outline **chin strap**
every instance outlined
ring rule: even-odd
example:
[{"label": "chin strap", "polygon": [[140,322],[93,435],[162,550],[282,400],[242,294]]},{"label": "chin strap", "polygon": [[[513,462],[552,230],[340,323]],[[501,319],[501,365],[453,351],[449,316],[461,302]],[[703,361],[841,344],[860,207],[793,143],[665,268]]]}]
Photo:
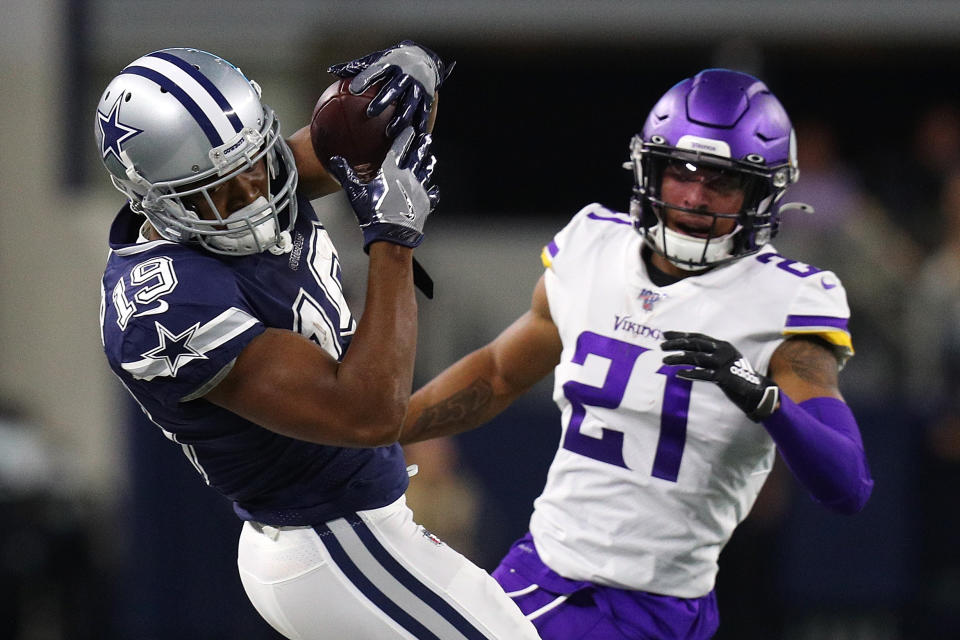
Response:
[{"label": "chin strap", "polygon": [[682,269],[689,271],[700,271],[733,256],[734,235],[741,230],[739,226],[729,233],[722,236],[706,238],[698,238],[675,231],[665,226],[661,221],[647,230],[651,240],[659,253],[672,263]]}]

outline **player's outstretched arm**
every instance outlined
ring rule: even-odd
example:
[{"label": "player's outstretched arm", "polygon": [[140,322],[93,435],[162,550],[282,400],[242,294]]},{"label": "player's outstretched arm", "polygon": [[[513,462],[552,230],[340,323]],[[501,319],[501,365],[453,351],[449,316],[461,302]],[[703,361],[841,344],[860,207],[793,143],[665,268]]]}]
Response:
[{"label": "player's outstretched arm", "polygon": [[771,358],[768,377],[757,372],[731,343],[701,334],[668,331],[661,346],[664,351],[680,351],[664,358],[664,364],[692,366],[678,373],[678,377],[715,383],[751,419],[762,423],[775,442],[786,464],[815,500],[840,513],[854,513],[863,508],[872,490],[873,484],[856,420],[840,394],[838,383],[838,362],[830,348],[815,337],[792,337],[780,345]]},{"label": "player's outstretched arm", "polygon": [[413,249],[423,238],[423,224],[436,203],[437,191],[429,184],[434,160],[429,151],[429,136],[415,137],[410,127],[399,136],[375,178],[363,184],[343,161],[333,164],[365,235],[365,248],[370,254],[368,283],[364,312],[343,360],[339,363],[314,343],[291,331],[268,329],[246,346],[225,378],[204,397],[210,401],[273,431],[307,441],[342,446],[379,446],[397,441],[410,394],[417,332],[417,312],[413,284]]},{"label": "player's outstretched arm", "polygon": [[412,396],[400,438],[402,444],[455,434],[472,429],[492,419],[537,382],[550,373],[559,362],[562,346],[558,332],[549,312],[544,281],[542,276],[535,288],[530,309],[507,328],[491,343],[469,354],[441,373]]}]

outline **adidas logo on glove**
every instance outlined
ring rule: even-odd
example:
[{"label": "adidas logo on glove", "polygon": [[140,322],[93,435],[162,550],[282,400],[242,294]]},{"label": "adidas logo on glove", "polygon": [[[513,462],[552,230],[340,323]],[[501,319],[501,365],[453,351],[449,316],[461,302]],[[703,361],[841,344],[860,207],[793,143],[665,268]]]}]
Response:
[{"label": "adidas logo on glove", "polygon": [[740,358],[730,366],[730,372],[739,377],[753,384],[760,384],[760,377],[757,375],[748,361],[744,358]]}]

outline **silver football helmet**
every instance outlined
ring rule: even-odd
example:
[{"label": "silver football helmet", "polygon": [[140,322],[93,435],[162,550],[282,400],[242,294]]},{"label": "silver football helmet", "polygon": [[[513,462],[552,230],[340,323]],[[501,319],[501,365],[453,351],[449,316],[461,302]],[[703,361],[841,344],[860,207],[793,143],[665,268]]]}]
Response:
[{"label": "silver football helmet", "polygon": [[[145,216],[161,236],[175,242],[198,243],[212,252],[230,255],[246,255],[285,245],[289,237],[280,226],[282,213],[286,229],[292,228],[297,212],[296,189],[298,176],[293,155],[280,133],[280,124],[271,108],[261,102],[259,86],[226,60],[197,49],[171,48],[144,55],[127,66],[107,86],[96,109],[95,134],[103,162],[115,187],[127,196],[132,210]],[[262,161],[267,165],[269,192],[236,212],[218,210],[210,196],[214,189]],[[204,199],[217,219],[201,219],[188,203]]]}]

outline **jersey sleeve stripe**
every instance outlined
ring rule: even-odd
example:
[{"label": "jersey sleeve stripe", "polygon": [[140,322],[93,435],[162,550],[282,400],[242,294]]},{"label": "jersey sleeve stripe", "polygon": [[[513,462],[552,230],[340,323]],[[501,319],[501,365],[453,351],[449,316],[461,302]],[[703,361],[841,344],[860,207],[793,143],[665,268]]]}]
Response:
[{"label": "jersey sleeve stripe", "polygon": [[553,240],[547,245],[545,246],[541,253],[541,260],[545,268],[550,268],[552,265],[552,260],[559,253],[559,248]]},{"label": "jersey sleeve stripe", "polygon": [[830,343],[845,350],[850,354],[854,352],[850,335],[847,328],[849,319],[844,317],[804,315],[789,315],[786,320],[783,334],[788,336],[793,335],[814,335],[820,337]]},{"label": "jersey sleeve stripe", "polygon": [[801,315],[789,315],[786,320],[786,327],[808,328],[813,327],[829,327],[846,331],[848,324],[848,318],[825,316]]},{"label": "jersey sleeve stripe", "polygon": [[596,220],[613,222],[618,224],[631,225],[632,222],[621,217],[607,216],[600,215],[592,212],[587,214],[588,218]]},{"label": "jersey sleeve stripe", "polygon": [[846,331],[831,330],[823,327],[807,327],[809,328],[787,329],[783,329],[783,334],[787,336],[798,335],[811,335],[819,337],[836,346],[847,350],[850,354],[854,353],[851,337]]},{"label": "jersey sleeve stripe", "polygon": [[[205,358],[205,354],[243,333],[259,322],[248,313],[236,308],[232,308],[225,311],[209,322],[197,328],[188,341],[190,349],[195,355],[184,357],[190,359]],[[172,367],[168,359],[144,355],[141,360],[130,362],[123,362],[121,366],[135,378],[149,381],[158,376],[176,375],[176,367]]]},{"label": "jersey sleeve stripe", "polygon": [[218,347],[244,332],[253,325],[257,324],[258,320],[241,309],[231,307],[206,324],[199,328],[194,337],[194,346],[201,350],[205,353]]}]

